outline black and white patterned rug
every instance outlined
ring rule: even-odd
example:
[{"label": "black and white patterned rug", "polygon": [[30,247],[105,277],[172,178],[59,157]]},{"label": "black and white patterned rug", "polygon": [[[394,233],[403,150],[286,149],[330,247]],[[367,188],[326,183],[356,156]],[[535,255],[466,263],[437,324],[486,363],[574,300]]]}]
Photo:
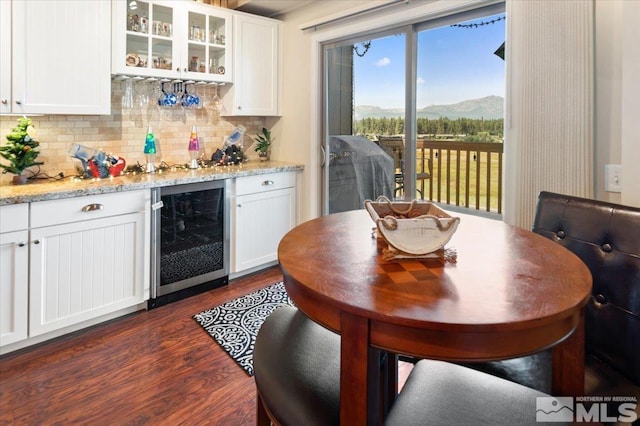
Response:
[{"label": "black and white patterned rug", "polygon": [[266,318],[277,308],[284,305],[295,306],[285,291],[283,281],[225,303],[192,316],[238,364],[246,371],[249,376],[253,376],[253,353],[256,337],[260,327]]}]

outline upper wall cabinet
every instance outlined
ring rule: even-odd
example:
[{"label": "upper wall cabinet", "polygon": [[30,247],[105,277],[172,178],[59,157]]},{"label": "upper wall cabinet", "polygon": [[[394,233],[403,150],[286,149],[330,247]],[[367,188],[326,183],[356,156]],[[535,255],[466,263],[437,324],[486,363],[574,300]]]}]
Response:
[{"label": "upper wall cabinet", "polygon": [[5,1],[0,1],[0,77],[0,113],[10,113],[12,109],[12,100],[11,61],[11,2]]},{"label": "upper wall cabinet", "polygon": [[111,3],[106,0],[80,2],[76,0],[61,0],[53,2],[0,0],[0,52],[1,60],[0,112],[22,114],[109,114],[111,105],[110,58],[111,47],[110,18]]},{"label": "upper wall cabinet", "polygon": [[226,82],[232,81],[232,65],[231,57],[232,47],[231,14],[223,9],[206,5],[172,1],[154,1],[144,2],[139,0],[135,2],[113,1],[113,24],[112,29],[113,45],[112,70],[113,74],[175,79]]},{"label": "upper wall cabinet", "polygon": [[223,88],[223,97],[226,112],[222,115],[245,116],[276,116],[281,115],[282,66],[282,25],[280,21],[241,13],[233,15],[234,39],[234,64],[235,74],[233,86]]}]

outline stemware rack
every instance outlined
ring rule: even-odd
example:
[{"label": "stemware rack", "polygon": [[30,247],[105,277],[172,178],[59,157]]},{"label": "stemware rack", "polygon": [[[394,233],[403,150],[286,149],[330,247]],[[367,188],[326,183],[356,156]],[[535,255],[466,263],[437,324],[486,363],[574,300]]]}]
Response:
[{"label": "stemware rack", "polygon": [[219,87],[226,83],[147,77],[118,75],[113,77],[115,81],[123,81],[125,86],[122,98],[122,108],[127,109],[154,105],[163,108],[177,108],[198,109],[211,107],[219,113],[223,103],[219,95]]}]

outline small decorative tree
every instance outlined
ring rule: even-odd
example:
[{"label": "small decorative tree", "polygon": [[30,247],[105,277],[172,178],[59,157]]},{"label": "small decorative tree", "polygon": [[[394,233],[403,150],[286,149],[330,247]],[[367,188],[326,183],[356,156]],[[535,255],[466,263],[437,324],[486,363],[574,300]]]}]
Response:
[{"label": "small decorative tree", "polygon": [[[0,147],[0,156],[9,162],[9,164],[0,164],[0,166],[3,170],[3,173],[11,173],[20,176],[24,170],[32,166],[45,164],[42,162],[35,161],[39,154],[37,148],[40,144],[34,139],[35,131],[31,119],[24,117],[17,119],[18,125],[12,129],[10,133],[6,136],[7,142],[4,146]],[[15,177],[13,182],[16,183]]]}]

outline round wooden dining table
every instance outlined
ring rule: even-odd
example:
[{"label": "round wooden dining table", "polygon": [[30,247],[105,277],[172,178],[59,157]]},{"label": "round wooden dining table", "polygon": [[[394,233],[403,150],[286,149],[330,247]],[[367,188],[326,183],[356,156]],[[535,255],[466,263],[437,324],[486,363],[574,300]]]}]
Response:
[{"label": "round wooden dining table", "polygon": [[380,352],[449,361],[476,362],[514,358],[553,347],[552,394],[557,395],[584,395],[584,307],[590,297],[592,282],[590,272],[583,262],[569,250],[537,234],[491,219],[464,214],[451,214],[460,218],[458,229],[445,247],[448,255],[429,259],[383,260],[382,250],[387,246],[371,234],[375,225],[364,209],[328,215],[300,224],[284,236],[279,245],[278,256],[283,273],[286,290],[299,309],[316,322],[341,335],[340,415],[342,425],[380,424],[378,361]]}]

